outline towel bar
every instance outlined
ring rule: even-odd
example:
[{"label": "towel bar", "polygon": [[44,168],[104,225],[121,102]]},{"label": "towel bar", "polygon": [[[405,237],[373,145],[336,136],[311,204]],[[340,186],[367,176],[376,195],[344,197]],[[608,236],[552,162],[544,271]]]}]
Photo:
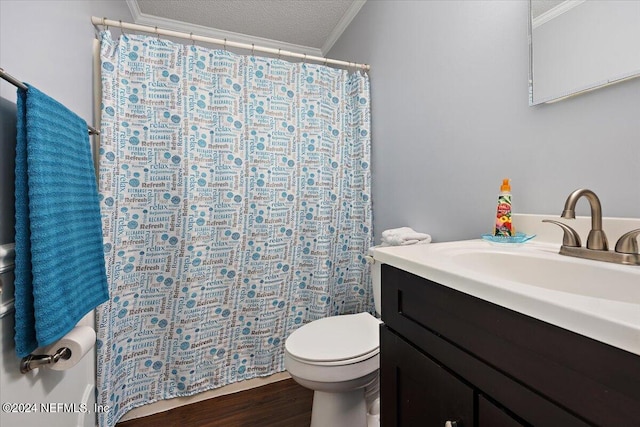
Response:
[{"label": "towel bar", "polygon": [[[4,69],[0,67],[0,77],[10,83],[22,90],[28,90],[28,86],[18,80],[14,77],[4,71]],[[88,131],[90,135],[100,135],[100,131],[93,127],[88,124]]]},{"label": "towel bar", "polygon": [[61,359],[66,360],[70,358],[72,354],[71,350],[67,347],[63,347],[58,349],[55,354],[51,355],[36,355],[30,354],[22,359],[20,365],[20,372],[24,374],[32,370],[48,365],[57,363]]}]

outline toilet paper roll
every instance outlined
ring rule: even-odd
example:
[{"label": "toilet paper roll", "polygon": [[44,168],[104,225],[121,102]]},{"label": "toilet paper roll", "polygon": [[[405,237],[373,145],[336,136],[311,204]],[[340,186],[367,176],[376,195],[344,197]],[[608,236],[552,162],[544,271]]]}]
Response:
[{"label": "toilet paper roll", "polygon": [[49,368],[53,370],[66,370],[74,366],[94,347],[96,340],[96,334],[93,328],[88,326],[76,326],[62,338],[47,349],[47,354],[53,354],[61,348],[66,347],[71,350],[71,357],[68,359],[61,359],[56,363],[49,365]]}]

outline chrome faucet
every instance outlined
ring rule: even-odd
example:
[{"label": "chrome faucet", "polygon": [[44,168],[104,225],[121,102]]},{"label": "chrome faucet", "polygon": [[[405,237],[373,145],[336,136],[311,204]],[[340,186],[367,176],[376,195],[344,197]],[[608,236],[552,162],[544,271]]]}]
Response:
[{"label": "chrome faucet", "polygon": [[583,196],[589,201],[591,209],[591,228],[587,239],[586,248],[581,246],[581,241],[577,232],[567,225],[558,221],[548,220],[542,220],[559,226],[564,230],[563,242],[559,253],[563,255],[615,263],[631,265],[640,265],[640,254],[638,250],[637,238],[640,233],[640,229],[633,230],[623,235],[616,244],[614,251],[608,250],[608,243],[606,235],[602,227],[602,210],[600,200],[594,192],[588,189],[578,189],[571,193],[567,199],[561,217],[568,219],[575,219],[575,207],[578,200]]}]

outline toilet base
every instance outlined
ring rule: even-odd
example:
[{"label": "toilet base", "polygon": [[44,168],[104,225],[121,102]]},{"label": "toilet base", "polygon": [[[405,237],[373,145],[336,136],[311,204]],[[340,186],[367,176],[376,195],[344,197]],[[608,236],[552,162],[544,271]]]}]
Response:
[{"label": "toilet base", "polygon": [[314,391],[311,423],[311,427],[367,427],[367,413],[366,402],[364,394],[364,388],[360,388],[355,390],[344,392],[330,392]]},{"label": "toilet base", "polygon": [[367,421],[367,427],[380,427],[380,398],[378,397],[370,404],[368,404]]}]

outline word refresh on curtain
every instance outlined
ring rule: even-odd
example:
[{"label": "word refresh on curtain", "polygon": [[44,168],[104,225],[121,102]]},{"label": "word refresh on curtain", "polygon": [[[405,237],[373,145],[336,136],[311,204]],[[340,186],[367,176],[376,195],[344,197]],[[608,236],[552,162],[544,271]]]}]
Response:
[{"label": "word refresh on curtain", "polygon": [[104,235],[104,249],[111,299],[98,309],[98,403],[113,408],[100,416],[100,426],[112,426],[129,409],[161,399],[187,395],[283,370],[284,339],[302,324],[325,316],[373,310],[372,291],[364,256],[372,242],[370,186],[370,129],[369,77],[320,65],[241,55],[137,35],[125,35],[115,42],[108,31],[101,33],[102,109],[102,145],[100,149],[100,198]]}]

